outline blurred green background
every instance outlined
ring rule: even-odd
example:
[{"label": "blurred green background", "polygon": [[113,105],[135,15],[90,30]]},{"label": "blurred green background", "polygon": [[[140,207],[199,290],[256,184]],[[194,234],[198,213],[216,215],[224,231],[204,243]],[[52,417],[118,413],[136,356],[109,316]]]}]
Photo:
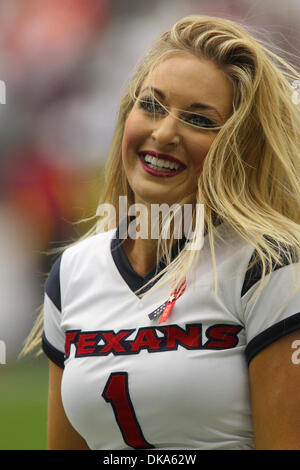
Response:
[{"label": "blurred green background", "polygon": [[47,430],[48,364],[47,358],[43,355],[36,358],[32,356],[28,359],[24,359],[12,364],[0,364],[0,370],[0,450],[42,450],[47,449]]}]

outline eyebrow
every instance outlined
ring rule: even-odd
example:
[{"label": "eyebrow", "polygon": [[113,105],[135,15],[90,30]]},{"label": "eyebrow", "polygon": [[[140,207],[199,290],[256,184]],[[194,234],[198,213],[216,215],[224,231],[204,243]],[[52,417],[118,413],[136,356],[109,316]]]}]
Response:
[{"label": "eyebrow", "polygon": [[[215,112],[219,117],[221,120],[222,118],[217,109],[212,106],[209,105],[201,102],[194,102],[196,103],[192,103],[189,107],[188,110],[194,110],[198,109],[205,110],[211,110]],[[160,96],[163,100],[166,98],[165,94],[160,90],[156,88],[149,86],[147,87],[145,87],[141,92],[141,93],[145,91],[149,90],[155,93]]]}]

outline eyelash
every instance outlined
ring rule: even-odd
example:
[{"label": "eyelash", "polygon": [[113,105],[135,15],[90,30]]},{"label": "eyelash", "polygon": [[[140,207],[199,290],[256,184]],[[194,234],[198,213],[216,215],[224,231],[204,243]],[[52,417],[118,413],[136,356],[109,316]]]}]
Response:
[{"label": "eyelash", "polygon": [[[156,113],[157,114],[164,114],[165,110],[156,100],[151,97],[145,97],[138,101],[138,104],[141,109],[146,112],[152,114]],[[196,114],[190,114],[188,119],[183,119],[188,122],[192,125],[196,127],[203,128],[212,128],[219,127],[210,120],[210,119],[195,113]],[[203,122],[204,120],[205,124],[195,124],[195,120],[199,120],[199,119]]]}]

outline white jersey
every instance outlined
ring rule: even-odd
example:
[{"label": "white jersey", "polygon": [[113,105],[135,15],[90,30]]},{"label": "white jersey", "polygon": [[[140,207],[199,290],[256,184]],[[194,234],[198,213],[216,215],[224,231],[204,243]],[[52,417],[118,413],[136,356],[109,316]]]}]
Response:
[{"label": "white jersey", "polygon": [[116,230],[92,236],[67,249],[55,263],[46,284],[44,311],[43,349],[49,358],[64,369],[62,381],[62,401],[68,419],[92,450],[116,450],[138,448],[173,449],[254,449],[249,392],[248,365],[252,358],[262,349],[285,334],[300,328],[300,292],[292,292],[295,275],[299,287],[300,263],[284,266],[274,270],[268,283],[251,304],[246,304],[259,284],[260,275],[258,266],[245,274],[254,249],[230,229],[224,222],[218,228],[225,241],[216,238],[215,246],[219,291],[214,292],[214,275],[208,238],[204,237],[204,243],[197,268],[186,277],[187,288],[177,301],[167,321],[160,324],[158,318],[150,320],[149,315],[167,300],[171,289],[171,285],[164,285],[140,298],[133,292],[138,286],[139,276],[133,271],[121,247],[114,251]]}]

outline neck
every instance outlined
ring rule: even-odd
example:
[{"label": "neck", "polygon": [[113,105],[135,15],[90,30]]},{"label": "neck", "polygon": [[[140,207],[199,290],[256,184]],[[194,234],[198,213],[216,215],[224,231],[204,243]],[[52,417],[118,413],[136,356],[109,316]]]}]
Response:
[{"label": "neck", "polygon": [[[157,249],[159,233],[159,228],[158,217],[151,217],[151,206],[143,203],[143,204],[136,204],[136,216],[130,216],[128,222],[125,218],[120,225],[121,238],[125,238],[123,244],[123,248],[128,259],[132,267],[137,273],[143,277],[157,264]],[[213,220],[214,225],[218,224],[218,219],[214,215]],[[162,253],[159,253],[159,258],[162,258]],[[175,239],[174,244],[178,241]],[[182,227],[182,235],[183,233],[183,225]]]},{"label": "neck", "polygon": [[150,270],[156,265],[157,261],[157,241],[141,239],[132,240],[134,239],[127,238],[123,244],[123,248],[130,263],[135,272],[141,276],[141,277],[145,277]]},{"label": "neck", "polygon": [[[125,239],[123,243],[123,248],[128,259],[133,269],[143,277],[157,264],[157,252],[158,240],[160,233],[160,222],[159,224],[160,214],[154,214],[153,205],[138,201],[135,201],[135,216],[130,216],[122,221],[119,228],[119,235]],[[159,259],[163,254],[159,253]],[[159,207],[158,203],[156,206]]]}]

